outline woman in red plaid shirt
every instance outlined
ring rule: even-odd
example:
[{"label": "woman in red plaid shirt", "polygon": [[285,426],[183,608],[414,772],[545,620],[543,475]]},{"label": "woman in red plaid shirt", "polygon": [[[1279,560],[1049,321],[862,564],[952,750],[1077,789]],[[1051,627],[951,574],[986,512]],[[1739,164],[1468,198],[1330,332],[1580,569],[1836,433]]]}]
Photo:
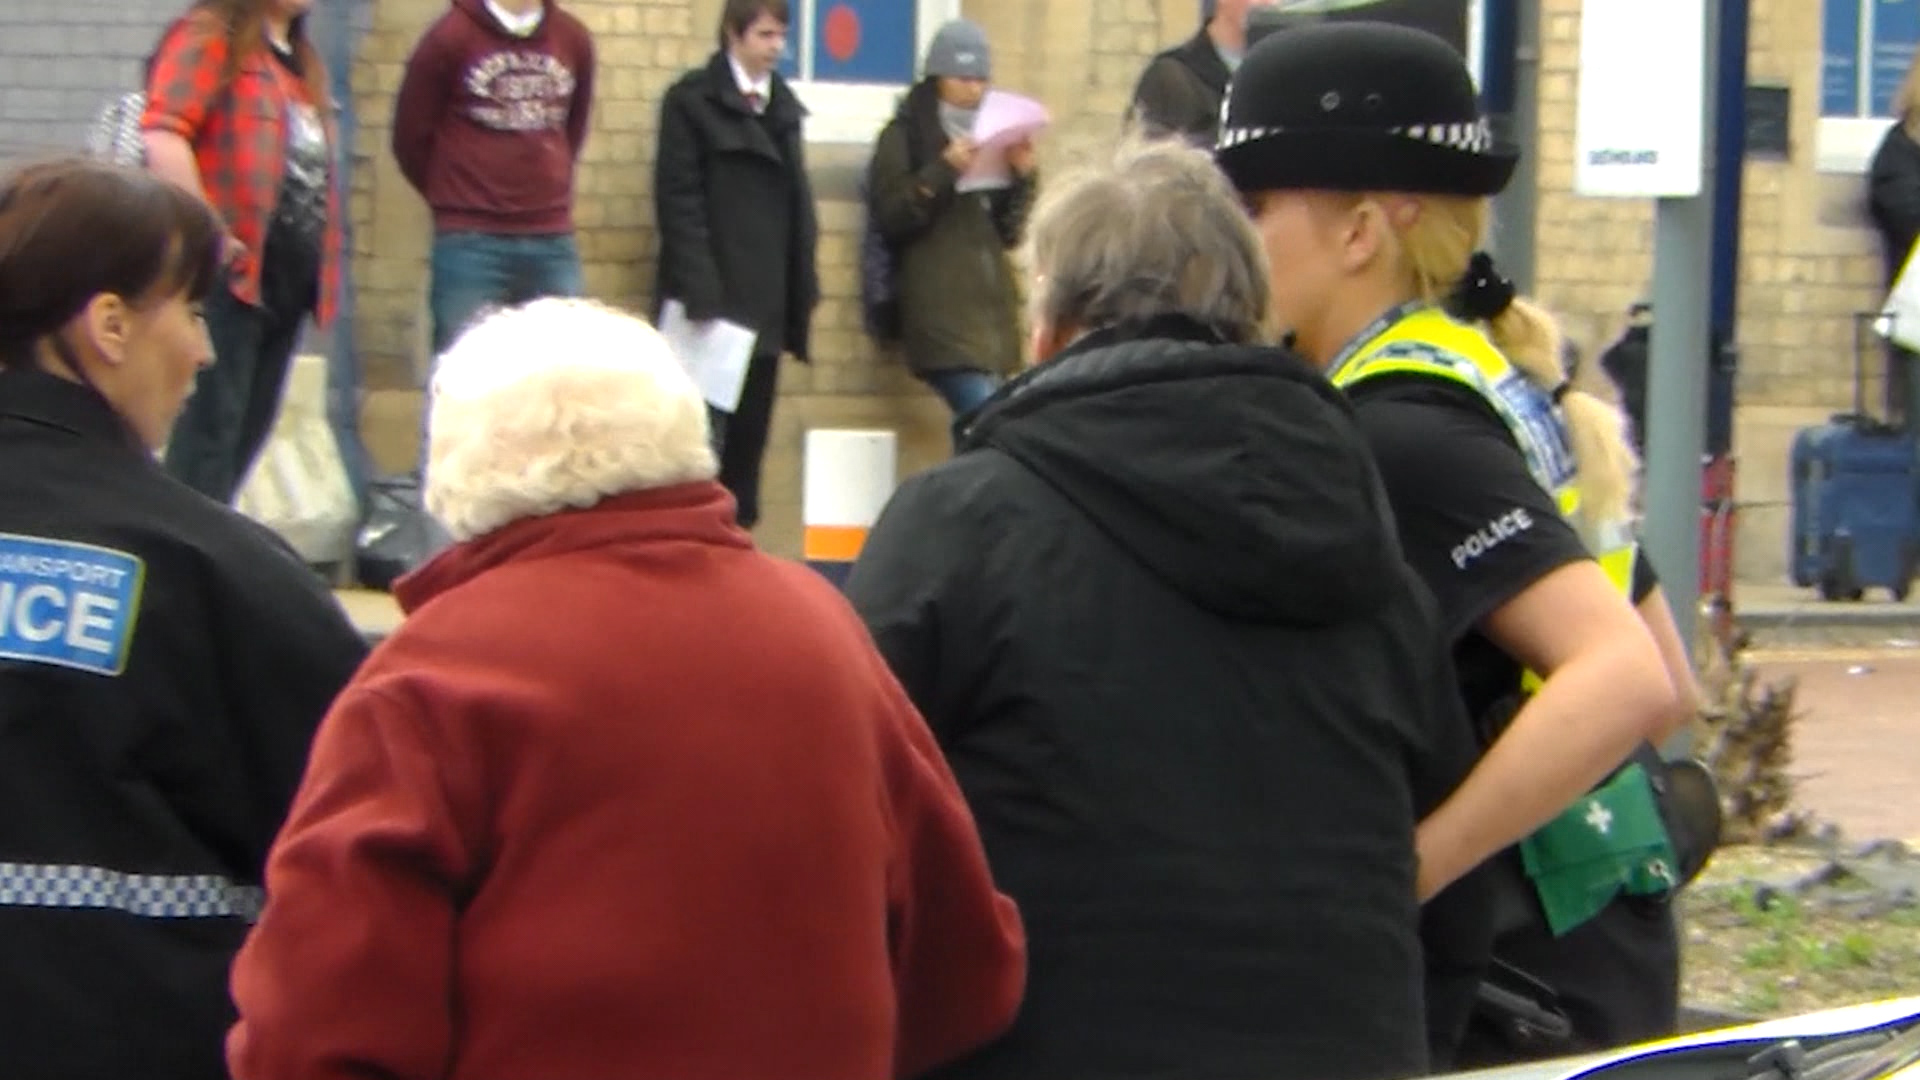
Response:
[{"label": "woman in red plaid shirt", "polygon": [[226,225],[229,282],[208,301],[207,316],[217,363],[203,373],[167,448],[166,465],[177,477],[213,499],[230,503],[270,430],[290,360],[307,315],[324,324],[333,313],[341,240],[326,70],[303,28],[311,0],[202,0],[166,33],[149,69],[147,110],[142,121],[151,170],[205,198]]}]

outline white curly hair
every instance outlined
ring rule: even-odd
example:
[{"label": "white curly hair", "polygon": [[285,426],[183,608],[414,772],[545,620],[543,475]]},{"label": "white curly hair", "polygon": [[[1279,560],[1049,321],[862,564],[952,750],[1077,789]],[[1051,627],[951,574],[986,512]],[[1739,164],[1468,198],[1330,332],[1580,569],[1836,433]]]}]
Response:
[{"label": "white curly hair", "polygon": [[440,357],[432,383],[425,504],[456,540],[466,541],[521,519],[590,506],[617,494],[713,479],[717,473],[703,397],[662,336],[643,319],[592,301],[552,298],[497,312],[472,326]]}]

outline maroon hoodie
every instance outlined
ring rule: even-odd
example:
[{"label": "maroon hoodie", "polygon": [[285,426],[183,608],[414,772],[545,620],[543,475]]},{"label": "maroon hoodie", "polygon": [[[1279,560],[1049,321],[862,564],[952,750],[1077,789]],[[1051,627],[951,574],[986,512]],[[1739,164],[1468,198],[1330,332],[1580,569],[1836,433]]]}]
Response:
[{"label": "maroon hoodie", "polygon": [[527,37],[514,36],[489,11],[484,0],[459,0],[426,32],[409,59],[395,105],[391,147],[403,173],[432,209],[437,230],[530,235],[570,233],[574,165],[587,134],[594,73],[593,43],[583,23],[547,0],[540,25]]}]

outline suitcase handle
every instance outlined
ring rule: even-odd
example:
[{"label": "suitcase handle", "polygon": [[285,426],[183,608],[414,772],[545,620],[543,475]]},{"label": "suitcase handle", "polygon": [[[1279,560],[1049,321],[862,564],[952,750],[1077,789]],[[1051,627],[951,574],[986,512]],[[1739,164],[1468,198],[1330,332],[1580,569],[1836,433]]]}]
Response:
[{"label": "suitcase handle", "polygon": [[[1876,419],[1867,411],[1865,388],[1867,356],[1871,344],[1876,336],[1885,338],[1891,344],[1890,334],[1896,315],[1881,311],[1858,311],[1853,314],[1854,328],[1854,398],[1852,415],[1871,422]],[[1891,347],[1882,350],[1885,360],[1885,379],[1890,383],[1896,376],[1894,355]],[[1892,427],[1892,416],[1879,421],[1883,426]]]}]

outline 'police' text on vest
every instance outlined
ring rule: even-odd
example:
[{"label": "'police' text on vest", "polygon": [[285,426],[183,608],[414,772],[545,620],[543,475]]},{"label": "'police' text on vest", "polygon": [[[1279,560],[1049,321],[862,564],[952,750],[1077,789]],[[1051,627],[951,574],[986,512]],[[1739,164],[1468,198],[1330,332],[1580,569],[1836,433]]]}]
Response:
[{"label": "'police' text on vest", "polygon": [[97,546],[13,534],[0,534],[0,659],[57,666],[115,677],[124,670],[144,583],[144,562],[129,554]]},{"label": "'police' text on vest", "polygon": [[1486,524],[1451,549],[1451,558],[1458,569],[1465,569],[1469,563],[1482,556],[1506,540],[1525,532],[1533,527],[1534,521],[1525,508],[1517,507]]}]

